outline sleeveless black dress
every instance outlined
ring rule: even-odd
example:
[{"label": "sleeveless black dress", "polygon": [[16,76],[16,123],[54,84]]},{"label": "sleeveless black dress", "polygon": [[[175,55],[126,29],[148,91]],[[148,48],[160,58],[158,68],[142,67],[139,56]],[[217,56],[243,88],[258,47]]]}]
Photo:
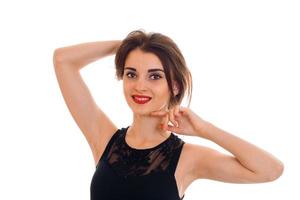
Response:
[{"label": "sleeveless black dress", "polygon": [[146,149],[136,149],[129,146],[125,140],[125,135],[129,127],[118,129],[113,135],[106,147],[97,165],[91,182],[90,189],[91,200],[182,200],[185,195],[180,198],[176,183],[175,174],[176,168],[182,148],[185,142],[182,140],[172,132],[170,136],[166,140],[154,147]]}]

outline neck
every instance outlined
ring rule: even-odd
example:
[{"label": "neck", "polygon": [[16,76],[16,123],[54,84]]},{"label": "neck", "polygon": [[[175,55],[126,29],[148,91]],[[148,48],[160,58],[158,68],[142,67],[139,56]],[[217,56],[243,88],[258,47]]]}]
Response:
[{"label": "neck", "polygon": [[129,128],[127,132],[129,136],[138,141],[155,141],[160,140],[160,139],[169,137],[171,133],[171,131],[165,131],[160,129],[159,126],[161,123],[161,118],[156,117],[152,117],[148,115],[144,115],[134,114],[133,118],[133,122]]}]

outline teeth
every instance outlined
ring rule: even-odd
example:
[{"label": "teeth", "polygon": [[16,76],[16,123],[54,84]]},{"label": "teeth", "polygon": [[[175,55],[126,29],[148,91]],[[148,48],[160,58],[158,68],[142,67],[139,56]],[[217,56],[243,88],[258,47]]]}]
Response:
[{"label": "teeth", "polygon": [[144,101],[150,99],[148,98],[136,98],[137,100]]},{"label": "teeth", "polygon": [[145,101],[151,99],[149,98],[145,98],[133,97],[136,99],[140,101]]}]

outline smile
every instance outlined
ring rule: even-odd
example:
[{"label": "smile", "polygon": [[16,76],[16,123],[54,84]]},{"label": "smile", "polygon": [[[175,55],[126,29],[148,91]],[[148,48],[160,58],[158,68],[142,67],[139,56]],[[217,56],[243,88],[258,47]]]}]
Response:
[{"label": "smile", "polygon": [[151,97],[138,97],[134,95],[135,96],[132,96],[133,99],[135,103],[142,104],[144,104],[150,101],[151,99]]}]

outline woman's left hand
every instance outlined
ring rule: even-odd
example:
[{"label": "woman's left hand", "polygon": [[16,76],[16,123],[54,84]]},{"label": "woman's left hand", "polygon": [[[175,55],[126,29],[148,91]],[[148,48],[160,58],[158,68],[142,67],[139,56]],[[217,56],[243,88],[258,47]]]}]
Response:
[{"label": "woman's left hand", "polygon": [[[190,109],[186,107],[183,107],[179,105],[176,105],[176,106],[168,111],[154,111],[150,113],[150,116],[157,117],[161,117],[162,119],[160,126],[161,124],[161,129],[167,131],[171,131],[180,134],[185,135],[196,136],[205,137],[204,130],[205,125],[207,122],[202,119],[195,113]],[[170,120],[173,125],[174,126],[168,125]]]}]

